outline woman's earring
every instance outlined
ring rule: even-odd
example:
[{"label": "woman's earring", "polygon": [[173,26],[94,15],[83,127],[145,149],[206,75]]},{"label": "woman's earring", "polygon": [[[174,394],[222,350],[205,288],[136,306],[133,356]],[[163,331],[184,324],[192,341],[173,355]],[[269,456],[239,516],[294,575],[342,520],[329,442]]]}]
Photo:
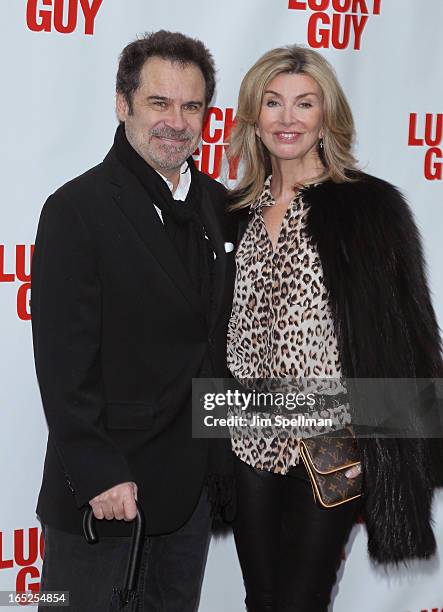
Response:
[{"label": "woman's earring", "polygon": [[324,149],[324,145],[323,138],[320,138],[319,143],[320,150],[321,149],[323,150]]}]

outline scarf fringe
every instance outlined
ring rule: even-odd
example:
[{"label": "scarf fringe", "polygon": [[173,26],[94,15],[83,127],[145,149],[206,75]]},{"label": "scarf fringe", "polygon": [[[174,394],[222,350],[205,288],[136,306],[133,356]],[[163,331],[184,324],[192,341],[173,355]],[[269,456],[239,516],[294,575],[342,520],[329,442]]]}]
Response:
[{"label": "scarf fringe", "polygon": [[207,494],[211,507],[211,515],[214,520],[219,520],[225,522],[232,522],[235,515],[235,481],[233,475],[211,474],[206,475],[205,485],[207,490]]}]

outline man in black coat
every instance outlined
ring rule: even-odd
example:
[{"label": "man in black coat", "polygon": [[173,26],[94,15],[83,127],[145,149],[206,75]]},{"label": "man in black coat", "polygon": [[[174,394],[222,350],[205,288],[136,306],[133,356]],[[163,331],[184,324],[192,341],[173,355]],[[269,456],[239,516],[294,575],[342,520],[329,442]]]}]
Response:
[{"label": "man in black coat", "polygon": [[[45,534],[45,555],[41,589],[70,591],[72,611],[106,611],[113,584],[122,583],[137,499],[146,514],[147,536],[139,569],[144,610],[187,611],[196,610],[209,539],[212,512],[204,482],[229,482],[229,470],[220,458],[229,449],[220,442],[217,454],[207,440],[192,438],[191,413],[192,377],[225,376],[225,342],[234,264],[232,249],[224,234],[225,188],[196,170],[191,157],[200,139],[204,115],[215,89],[213,58],[202,43],[177,33],[158,31],[128,45],[122,53],[117,77],[117,114],[120,121],[113,146],[102,163],[60,188],[47,200],[41,215],[33,257],[32,312],[35,362],[49,433],[42,486],[37,509]],[[99,524],[100,544],[88,545],[82,535],[82,518],[89,503]]]}]

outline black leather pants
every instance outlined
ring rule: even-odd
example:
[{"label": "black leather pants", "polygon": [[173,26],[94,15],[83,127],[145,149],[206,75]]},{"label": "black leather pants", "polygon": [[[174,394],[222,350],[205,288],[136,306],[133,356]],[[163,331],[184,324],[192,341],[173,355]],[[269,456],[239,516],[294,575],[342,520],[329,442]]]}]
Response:
[{"label": "black leather pants", "polygon": [[235,461],[238,492],[238,508],[234,526],[234,534],[246,590],[246,607],[249,612],[327,612],[332,590],[341,561],[342,551],[360,507],[359,499],[328,509],[318,506],[314,501],[309,479],[302,461],[285,476],[254,469],[236,457]]}]

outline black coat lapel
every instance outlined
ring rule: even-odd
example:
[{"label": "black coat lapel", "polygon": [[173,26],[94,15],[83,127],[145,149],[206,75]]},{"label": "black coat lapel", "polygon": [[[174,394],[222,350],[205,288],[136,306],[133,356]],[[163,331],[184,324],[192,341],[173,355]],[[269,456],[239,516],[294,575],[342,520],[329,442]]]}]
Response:
[{"label": "black coat lapel", "polygon": [[155,258],[199,316],[204,321],[205,315],[201,298],[194,288],[176,250],[171,243],[164,229],[163,225],[153,204],[146,192],[138,181],[115,157],[111,150],[104,162],[110,169],[110,185],[113,199],[132,225],[149,251]]},{"label": "black coat lapel", "polygon": [[202,218],[206,233],[210,240],[211,244],[216,256],[214,263],[213,298],[213,302],[210,315],[210,327],[213,328],[221,312],[222,308],[224,290],[226,273],[226,260],[225,243],[220,222],[216,215],[214,205],[210,200],[210,195],[205,186],[201,185],[201,192],[202,196],[201,207]]}]

